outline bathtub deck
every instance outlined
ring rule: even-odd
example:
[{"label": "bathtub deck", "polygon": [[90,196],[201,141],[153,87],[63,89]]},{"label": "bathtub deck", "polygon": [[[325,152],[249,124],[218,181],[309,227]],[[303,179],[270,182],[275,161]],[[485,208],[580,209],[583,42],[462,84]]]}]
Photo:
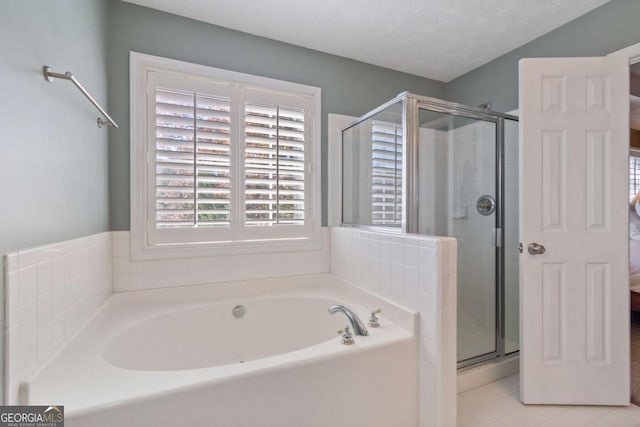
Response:
[{"label": "bathtub deck", "polygon": [[[78,335],[61,350],[27,385],[28,404],[47,404],[57,402],[65,405],[65,412],[70,417],[81,415],[105,407],[147,399],[184,389],[203,387],[235,380],[259,373],[265,373],[335,357],[351,355],[415,339],[416,314],[386,301],[372,296],[363,297],[360,290],[330,275],[316,275],[294,278],[278,279],[268,283],[239,282],[235,283],[197,286],[181,289],[169,289],[116,294]],[[380,329],[371,329],[369,337],[356,337],[356,345],[346,346],[339,343],[338,337],[312,346],[266,358],[239,363],[196,369],[148,371],[119,368],[106,361],[103,355],[104,346],[122,330],[137,322],[163,313],[227,301],[237,302],[249,296],[253,298],[319,297],[350,306],[365,321],[371,308],[358,304],[356,300],[384,306]]]}]

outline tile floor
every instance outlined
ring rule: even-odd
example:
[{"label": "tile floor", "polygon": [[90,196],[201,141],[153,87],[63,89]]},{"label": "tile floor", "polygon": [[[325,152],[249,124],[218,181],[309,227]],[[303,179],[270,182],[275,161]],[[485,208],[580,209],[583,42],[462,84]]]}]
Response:
[{"label": "tile floor", "polygon": [[526,405],[521,404],[518,397],[519,383],[519,375],[514,375],[481,387],[458,395],[458,427],[530,427],[534,426],[549,427],[640,427],[640,406],[620,407],[586,406]]}]

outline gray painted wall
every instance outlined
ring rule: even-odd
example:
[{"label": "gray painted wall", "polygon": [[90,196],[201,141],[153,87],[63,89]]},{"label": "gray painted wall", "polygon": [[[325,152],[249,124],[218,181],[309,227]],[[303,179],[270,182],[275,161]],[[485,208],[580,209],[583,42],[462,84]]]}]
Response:
[{"label": "gray painted wall", "polygon": [[112,230],[129,230],[129,51],[134,51],[320,87],[322,91],[322,164],[322,212],[323,224],[327,224],[327,116],[330,112],[357,116],[363,114],[405,90],[436,97],[444,96],[444,83],[434,81],[295,46],[258,37],[115,0],[108,0],[108,44],[109,110],[121,126],[120,130],[111,133],[109,146],[110,170],[110,213]]},{"label": "gray painted wall", "polygon": [[[73,71],[100,102],[106,102],[105,27],[105,2],[101,0],[58,0],[54,1],[4,0],[0,17],[0,92],[4,96],[0,105],[0,180],[2,184],[0,218],[0,255],[16,250],[88,235],[108,230],[108,132],[96,126],[96,111],[69,81],[46,82],[42,75],[42,65],[50,65],[56,71]],[[0,264],[0,289],[3,284],[3,266]]]},{"label": "gray painted wall", "polygon": [[493,110],[505,112],[518,108],[518,61],[524,57],[549,57],[602,56],[636,43],[640,42],[640,0],[613,0],[612,1],[571,22],[448,83],[446,87],[445,99],[472,105],[491,102]]},{"label": "gray painted wall", "polygon": [[108,131],[96,126],[97,111],[70,82],[62,80],[47,83],[42,76],[42,65],[49,65],[57,72],[72,71],[97,99],[106,104],[107,86],[104,44],[105,20],[105,3],[101,0],[69,0],[50,2],[13,0],[3,3],[3,11],[0,15],[0,71],[3,100],[0,104],[0,160],[0,180],[3,184],[0,214],[0,254],[16,249],[83,236],[108,230]]}]

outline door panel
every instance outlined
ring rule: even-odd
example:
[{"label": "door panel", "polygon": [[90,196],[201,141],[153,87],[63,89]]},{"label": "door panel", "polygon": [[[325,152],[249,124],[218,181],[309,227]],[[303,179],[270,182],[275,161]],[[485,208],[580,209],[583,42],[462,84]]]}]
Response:
[{"label": "door panel", "polygon": [[[625,405],[629,403],[629,330],[627,170],[629,95],[629,73],[627,60],[623,58],[555,58],[551,59],[524,59],[520,64],[520,229],[523,252],[520,256],[521,334],[521,398],[524,403]],[[544,254],[530,254],[527,248],[532,242],[545,246]]]}]

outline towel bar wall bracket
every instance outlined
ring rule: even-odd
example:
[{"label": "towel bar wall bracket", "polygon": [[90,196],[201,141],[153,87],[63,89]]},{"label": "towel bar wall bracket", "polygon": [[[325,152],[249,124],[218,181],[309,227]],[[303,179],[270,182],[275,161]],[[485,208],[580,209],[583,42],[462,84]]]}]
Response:
[{"label": "towel bar wall bracket", "polygon": [[109,126],[116,128],[118,128],[117,124],[75,77],[72,73],[68,71],[65,74],[53,72],[49,66],[44,66],[43,71],[44,77],[46,81],[51,82],[56,78],[67,80],[71,81],[108,121],[104,121],[100,116],[97,120],[98,127]]}]

